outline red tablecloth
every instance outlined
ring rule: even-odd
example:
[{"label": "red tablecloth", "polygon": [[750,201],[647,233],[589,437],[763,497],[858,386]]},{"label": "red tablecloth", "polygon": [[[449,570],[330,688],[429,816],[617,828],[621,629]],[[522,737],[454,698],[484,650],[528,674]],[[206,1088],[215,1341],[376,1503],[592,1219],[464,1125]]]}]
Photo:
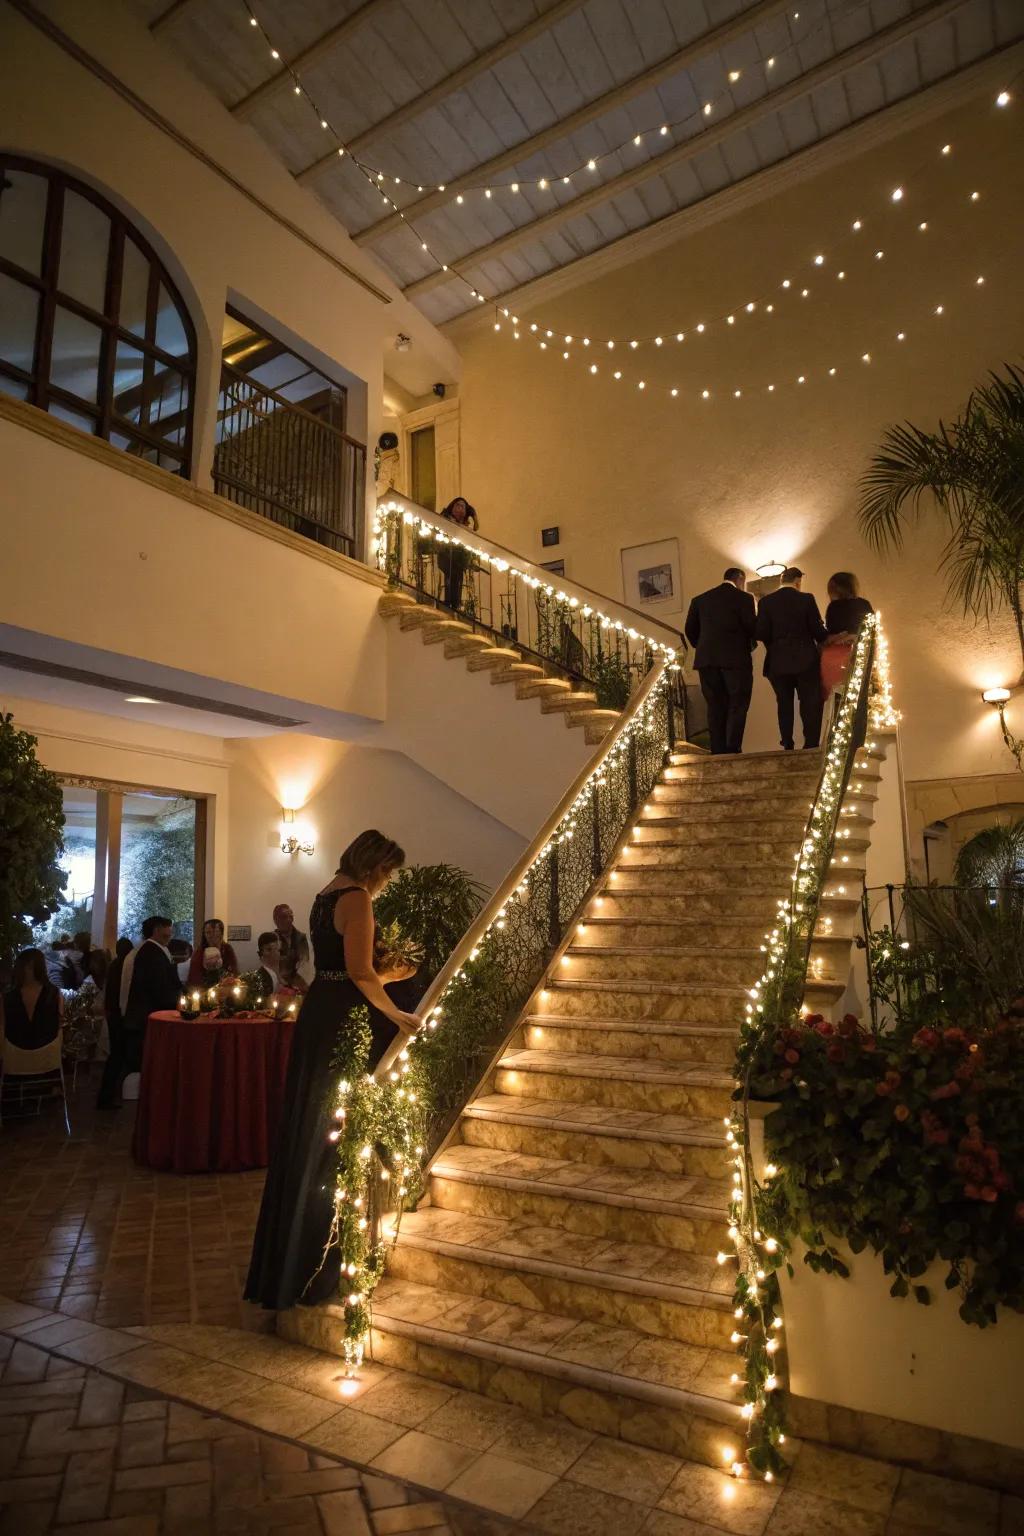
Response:
[{"label": "red tablecloth", "polygon": [[132,1151],[137,1162],[156,1169],[175,1172],[236,1171],[267,1166],[280,1115],[287,1064],[294,1024],[293,1018],[242,1020],[208,1016],[185,1022],[174,1012],[152,1013],[147,1025],[140,1091]]}]

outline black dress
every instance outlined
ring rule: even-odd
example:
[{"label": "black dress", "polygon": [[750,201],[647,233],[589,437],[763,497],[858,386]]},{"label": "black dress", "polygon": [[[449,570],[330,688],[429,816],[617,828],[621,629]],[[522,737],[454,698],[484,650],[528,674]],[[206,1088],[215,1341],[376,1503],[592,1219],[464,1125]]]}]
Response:
[{"label": "black dress", "polygon": [[871,604],[867,599],[858,596],[831,600],[828,605],[825,616],[825,626],[829,635],[848,633],[856,633],[864,617],[874,611]]},{"label": "black dress", "polygon": [[14,988],[3,994],[5,1036],[13,1046],[28,1051],[39,1049],[51,1043],[60,1031],[59,990],[50,983],[40,990],[32,1015],[28,1014],[20,989]]},{"label": "black dress", "polygon": [[[300,1302],[316,1305],[338,1295],[341,1262],[335,1248],[322,1263],[333,1215],[335,1149],[328,1140],[335,1100],[331,1062],[337,1041],[352,1009],[368,1002],[345,971],[344,943],[333,924],[336,903],[359,886],[325,892],[316,897],[308,920],[316,973],[303,1001],[294,1032],[282,1108],[281,1123],[267,1176],[244,1296],[271,1309],[284,1310]],[[370,1006],[372,1038],[368,1069],[372,1070],[396,1036],[397,1027]]]}]

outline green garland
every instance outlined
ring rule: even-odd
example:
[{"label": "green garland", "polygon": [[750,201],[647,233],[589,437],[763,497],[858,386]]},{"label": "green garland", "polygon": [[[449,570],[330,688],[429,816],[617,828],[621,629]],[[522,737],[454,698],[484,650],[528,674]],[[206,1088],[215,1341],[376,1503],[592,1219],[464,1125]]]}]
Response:
[{"label": "green garland", "polygon": [[395,1229],[406,1203],[415,1203],[421,1192],[420,1158],[423,1154],[424,1098],[420,1074],[405,1049],[386,1080],[379,1082],[366,1072],[372,1035],[368,1008],[363,1004],[351,1009],[331,1063],[336,1074],[334,1126],[328,1135],[336,1150],[334,1213],[324,1257],[335,1247],[341,1264],[340,1291],[344,1308],[344,1357],[350,1372],[360,1365],[371,1324],[372,1295],[383,1273],[387,1247],[381,1228],[389,1190],[396,1206]]}]

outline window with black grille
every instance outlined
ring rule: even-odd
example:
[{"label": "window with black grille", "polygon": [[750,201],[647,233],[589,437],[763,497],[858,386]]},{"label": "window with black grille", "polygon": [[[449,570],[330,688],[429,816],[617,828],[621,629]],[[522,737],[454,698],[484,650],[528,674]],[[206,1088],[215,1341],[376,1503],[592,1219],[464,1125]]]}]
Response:
[{"label": "window with black grille", "polygon": [[24,158],[0,155],[0,391],[31,403],[133,455],[187,477],[190,469],[196,354],[195,328],[180,294],[151,246],[122,212],[87,185],[64,172]]}]

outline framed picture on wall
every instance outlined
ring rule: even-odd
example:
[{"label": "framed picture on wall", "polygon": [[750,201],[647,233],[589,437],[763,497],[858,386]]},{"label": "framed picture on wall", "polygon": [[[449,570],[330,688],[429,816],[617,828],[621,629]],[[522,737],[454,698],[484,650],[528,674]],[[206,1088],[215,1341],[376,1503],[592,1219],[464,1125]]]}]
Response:
[{"label": "framed picture on wall", "polygon": [[554,526],[541,529],[541,541],[543,547],[548,547],[557,546],[560,541],[560,530],[558,526]]},{"label": "framed picture on wall", "polygon": [[563,576],[565,575],[565,558],[546,562],[540,562],[539,567],[552,573]]},{"label": "framed picture on wall", "polygon": [[670,538],[655,542],[623,548],[621,554],[624,600],[629,606],[660,608],[669,611],[679,609],[682,603],[678,545],[677,539]]}]

